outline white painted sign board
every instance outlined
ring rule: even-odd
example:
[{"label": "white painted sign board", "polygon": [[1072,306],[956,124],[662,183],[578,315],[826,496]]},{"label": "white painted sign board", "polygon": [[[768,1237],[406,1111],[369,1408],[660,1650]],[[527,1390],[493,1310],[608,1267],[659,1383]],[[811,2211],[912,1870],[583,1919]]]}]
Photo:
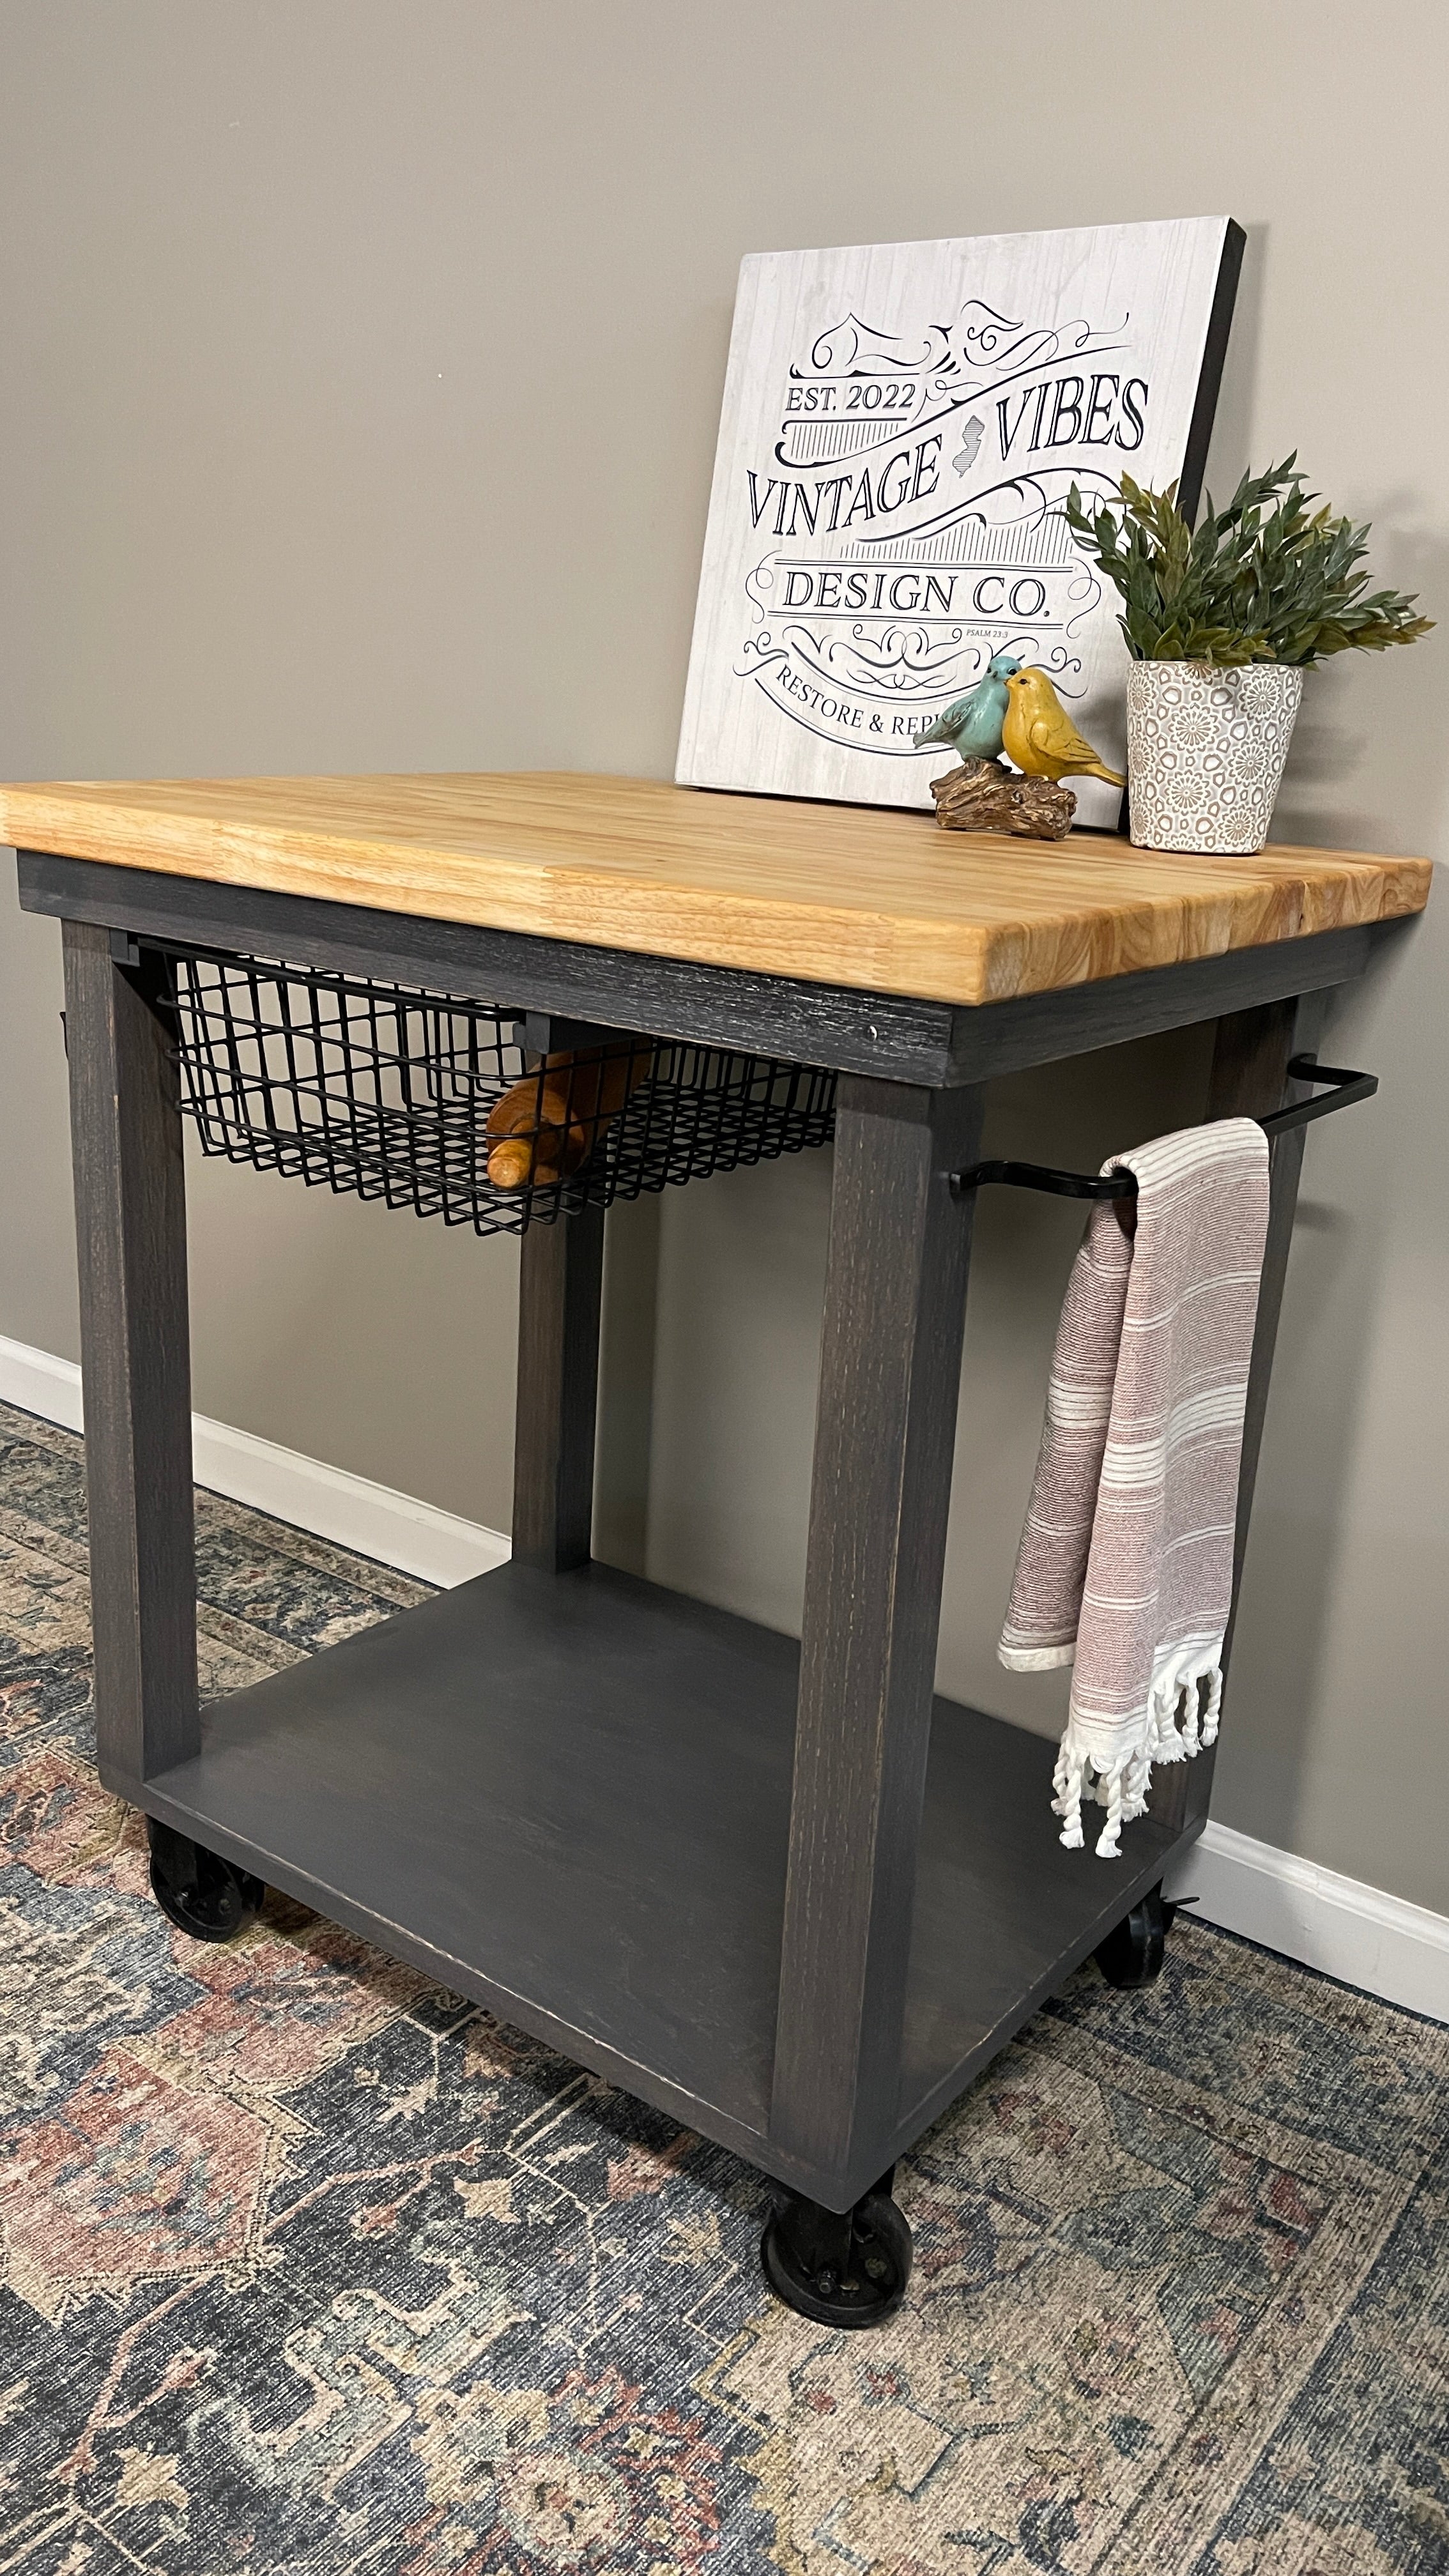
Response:
[{"label": "white painted sign board", "polygon": [[[911,742],[1004,651],[1046,669],[1078,725],[1112,766],[1123,767],[1126,648],[1117,625],[1118,600],[1072,543],[1058,507],[1074,480],[1089,501],[1114,487],[1122,470],[1155,487],[1179,478],[1188,511],[1196,506],[1244,237],[1226,217],[746,257],[741,266],[676,776],[691,785],[929,808],[929,780],[955,764],[950,748],[916,754]],[[1078,778],[1078,822],[1115,826],[1118,791]]]}]

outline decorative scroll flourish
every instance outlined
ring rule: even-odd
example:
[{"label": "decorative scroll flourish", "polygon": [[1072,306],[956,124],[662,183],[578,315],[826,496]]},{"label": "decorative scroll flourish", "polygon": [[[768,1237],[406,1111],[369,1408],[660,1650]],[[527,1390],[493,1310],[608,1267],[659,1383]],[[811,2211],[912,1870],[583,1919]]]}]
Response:
[{"label": "decorative scroll flourish", "polygon": [[950,355],[935,377],[933,389],[961,401],[981,400],[1024,375],[1061,360],[1105,353],[1120,347],[1128,316],[1116,325],[1100,331],[1081,318],[1060,325],[1028,325],[1001,314],[977,298],[969,299],[946,334]]},{"label": "decorative scroll flourish", "polygon": [[[818,335],[809,352],[808,372],[818,376],[844,376],[856,373],[934,367],[950,362],[951,334],[945,326],[929,326],[915,341],[879,330],[850,311],[842,321]],[[792,364],[790,376],[798,379],[805,371]]]}]

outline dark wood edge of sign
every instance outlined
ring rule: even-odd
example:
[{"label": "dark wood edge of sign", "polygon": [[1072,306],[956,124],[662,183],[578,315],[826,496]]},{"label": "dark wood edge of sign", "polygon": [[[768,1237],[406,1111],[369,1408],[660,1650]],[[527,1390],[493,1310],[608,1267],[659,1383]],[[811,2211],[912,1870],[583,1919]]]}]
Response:
[{"label": "dark wood edge of sign", "polygon": [[1244,228],[1228,218],[1203,349],[1197,393],[1188,432],[1178,486],[1179,510],[1191,526],[1199,505],[1224,368],[1247,237]]},{"label": "dark wood edge of sign", "polygon": [[[1177,483],[1178,509],[1190,528],[1194,524],[1201,497],[1247,238],[1244,228],[1230,217],[1226,222],[1218,269],[1203,346],[1198,383]],[[1123,788],[1118,828],[1125,836],[1129,829],[1129,791]]]}]

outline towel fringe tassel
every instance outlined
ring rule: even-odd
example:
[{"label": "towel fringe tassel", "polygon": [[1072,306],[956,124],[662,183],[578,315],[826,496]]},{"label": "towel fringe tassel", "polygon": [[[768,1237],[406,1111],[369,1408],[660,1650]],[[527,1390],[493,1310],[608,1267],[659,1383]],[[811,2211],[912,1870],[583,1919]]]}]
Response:
[{"label": "towel fringe tassel", "polygon": [[1152,1687],[1144,1724],[1145,1741],[1106,1767],[1099,1765],[1078,1739],[1074,1723],[1069,1725],[1058,1755],[1053,1782],[1053,1812],[1062,1819],[1061,1842],[1068,1849],[1083,1848],[1082,1804],[1085,1797],[1107,1809],[1107,1818],[1095,1847],[1098,1858],[1119,1857],[1121,1826],[1145,1813],[1153,1768],[1190,1759],[1216,1742],[1223,1687],[1221,1663],[1216,1659],[1194,1671],[1165,1673]]}]

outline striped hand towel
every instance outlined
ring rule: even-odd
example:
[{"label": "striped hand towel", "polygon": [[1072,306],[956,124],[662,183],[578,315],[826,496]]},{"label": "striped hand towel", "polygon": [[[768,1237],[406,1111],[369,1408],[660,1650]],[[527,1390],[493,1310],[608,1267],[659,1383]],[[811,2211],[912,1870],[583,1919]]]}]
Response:
[{"label": "striped hand towel", "polygon": [[1108,1809],[1096,1853],[1117,1856],[1122,1822],[1144,1813],[1153,1763],[1181,1761],[1215,1738],[1221,1692],[1221,1653],[1230,1604],[1244,1409],[1268,1215],[1268,1141],[1256,1122],[1235,1118],[1180,1132],[1111,1158],[1103,1172],[1126,1168],[1137,1178],[1135,1231],[1129,1201],[1096,1203],[1069,1284],[1054,1351],[1042,1445],[999,1653],[1010,1669],[1036,1670],[1074,1663],[1069,1719],[1053,1782],[1063,1844],[1081,1847],[1083,1790]]}]

